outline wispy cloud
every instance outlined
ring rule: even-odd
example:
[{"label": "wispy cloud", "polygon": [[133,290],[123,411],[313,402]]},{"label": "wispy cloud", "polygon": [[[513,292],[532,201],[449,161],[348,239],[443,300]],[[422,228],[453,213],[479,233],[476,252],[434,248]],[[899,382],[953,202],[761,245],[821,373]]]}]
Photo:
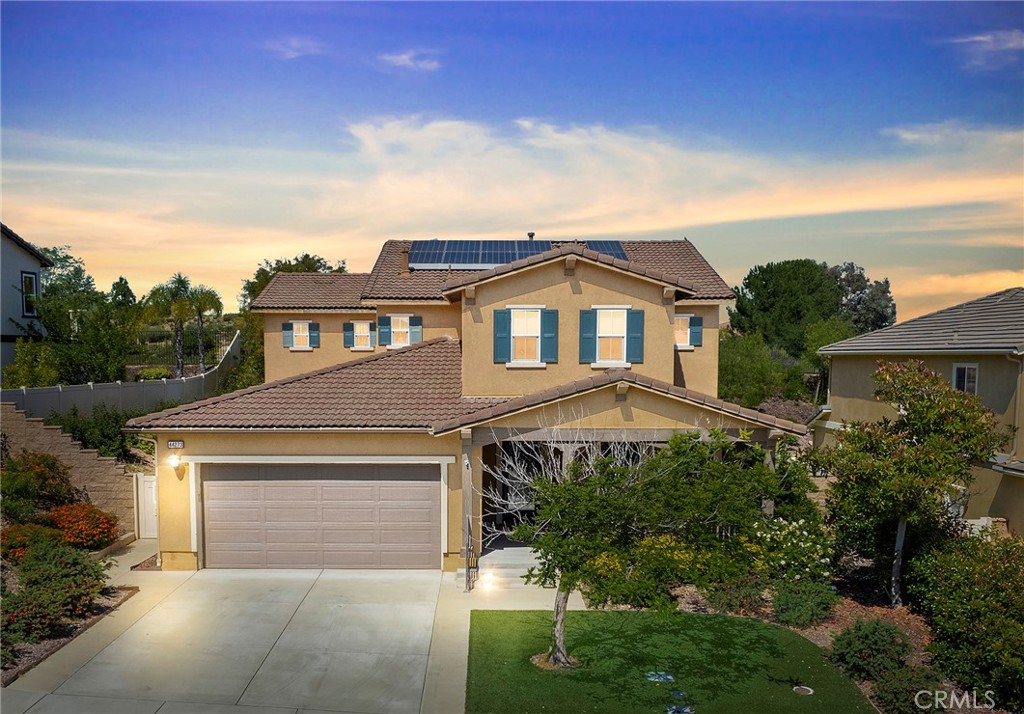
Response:
[{"label": "wispy cloud", "polygon": [[439,52],[435,50],[423,49],[410,49],[403,52],[379,54],[378,59],[386,65],[397,68],[420,72],[433,72],[439,70],[442,65],[438,58]]},{"label": "wispy cloud", "polygon": [[325,49],[322,43],[310,37],[288,36],[278,39],[268,40],[263,44],[263,48],[273,53],[279,58],[285,60],[290,60],[305,56],[324,54]]},{"label": "wispy cloud", "polygon": [[985,71],[1001,69],[1017,63],[1024,49],[1024,32],[1019,29],[997,30],[985,33],[954,38],[948,42],[957,46],[962,50],[965,68],[974,71]]}]

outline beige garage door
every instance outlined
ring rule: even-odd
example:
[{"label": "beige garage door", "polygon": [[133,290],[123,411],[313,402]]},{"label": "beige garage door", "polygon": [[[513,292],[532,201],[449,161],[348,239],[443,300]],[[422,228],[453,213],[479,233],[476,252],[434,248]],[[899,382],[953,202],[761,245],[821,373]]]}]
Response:
[{"label": "beige garage door", "polygon": [[206,568],[441,568],[440,476],[437,465],[344,465],[208,464],[201,466]]}]

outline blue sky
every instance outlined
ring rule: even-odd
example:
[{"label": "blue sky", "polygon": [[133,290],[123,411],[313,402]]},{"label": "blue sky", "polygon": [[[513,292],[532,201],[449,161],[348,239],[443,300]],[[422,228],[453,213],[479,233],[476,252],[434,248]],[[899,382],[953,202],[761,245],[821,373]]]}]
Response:
[{"label": "blue sky", "polygon": [[260,260],[310,251],[367,271],[383,239],[400,237],[519,238],[529,229],[547,238],[690,238],[732,285],[754,264],[794,257],[859,262],[873,278],[891,277],[901,318],[1024,282],[1024,3],[569,3],[1,3],[3,221],[40,246],[70,243],[102,286],[125,274],[139,293],[179,269],[232,299]]}]

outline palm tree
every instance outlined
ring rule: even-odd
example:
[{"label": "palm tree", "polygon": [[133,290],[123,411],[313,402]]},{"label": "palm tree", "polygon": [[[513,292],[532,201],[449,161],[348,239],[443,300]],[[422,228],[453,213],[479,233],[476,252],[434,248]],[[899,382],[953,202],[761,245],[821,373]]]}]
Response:
[{"label": "palm tree", "polygon": [[206,372],[204,330],[204,315],[209,312],[213,312],[216,316],[220,317],[223,310],[223,304],[217,292],[208,286],[202,285],[196,285],[190,291],[190,300],[196,316],[199,367],[202,373]]},{"label": "palm tree", "polygon": [[175,376],[182,377],[184,369],[184,330],[186,321],[195,313],[190,296],[191,286],[189,278],[179,272],[166,282],[155,286],[144,300],[146,313],[149,318],[163,320],[170,319],[174,335],[174,341],[176,365]]}]

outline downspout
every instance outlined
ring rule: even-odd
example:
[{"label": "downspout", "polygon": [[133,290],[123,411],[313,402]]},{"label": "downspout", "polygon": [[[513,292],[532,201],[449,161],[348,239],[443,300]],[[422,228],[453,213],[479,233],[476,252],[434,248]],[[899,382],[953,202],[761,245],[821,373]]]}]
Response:
[{"label": "downspout", "polygon": [[1015,403],[1013,412],[1014,416],[1013,426],[1015,427],[1012,434],[1010,453],[1013,458],[1018,458],[1018,435],[1021,428],[1024,428],[1024,417],[1022,417],[1021,408],[1022,403],[1021,392],[1024,387],[1024,353],[1020,352],[1006,355],[1006,359],[1010,361],[1018,364],[1018,381],[1014,399]]},{"label": "downspout", "polygon": [[[157,440],[154,438],[146,437],[136,433],[136,438],[147,441],[152,443],[154,448],[154,476],[158,494],[159,488],[158,466],[159,462],[157,456]],[[161,551],[159,539],[160,530],[158,526],[157,531],[157,557],[156,566],[159,571],[162,565]],[[139,521],[138,509],[136,509],[136,524],[137,531],[140,530],[141,525]]]}]

